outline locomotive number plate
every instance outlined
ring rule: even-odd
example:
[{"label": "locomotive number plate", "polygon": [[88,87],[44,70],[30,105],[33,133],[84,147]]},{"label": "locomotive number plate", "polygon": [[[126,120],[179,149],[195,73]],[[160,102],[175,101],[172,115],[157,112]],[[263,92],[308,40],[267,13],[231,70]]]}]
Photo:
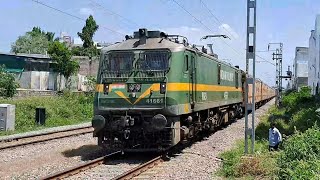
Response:
[{"label": "locomotive number plate", "polygon": [[147,100],[146,98],[146,103],[151,104],[158,104],[163,103],[163,98],[148,98]]}]

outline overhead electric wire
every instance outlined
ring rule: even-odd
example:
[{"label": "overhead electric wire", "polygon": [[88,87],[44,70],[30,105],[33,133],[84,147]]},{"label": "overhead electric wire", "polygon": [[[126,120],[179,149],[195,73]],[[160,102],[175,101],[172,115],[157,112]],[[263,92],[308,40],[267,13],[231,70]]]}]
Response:
[{"label": "overhead electric wire", "polygon": [[[226,30],[232,37],[236,39],[233,35],[228,29],[223,26],[222,26],[223,24],[219,19],[218,17],[213,14],[213,13],[208,7],[203,0],[200,0],[200,2],[207,10],[214,19],[219,23],[220,23],[222,28]],[[254,55],[261,59],[267,61],[265,58],[263,58],[260,56],[256,54]],[[258,52],[266,52],[264,51],[255,51]],[[241,43],[241,42],[238,38],[237,40]],[[272,63],[269,61],[268,61],[268,62]],[[244,50],[246,50],[245,48]]]},{"label": "overhead electric wire", "polygon": [[[41,5],[49,8],[64,14],[82,21],[86,22],[86,19],[84,19],[80,17],[69,13],[59,9],[46,4],[40,1],[36,0],[30,0],[37,3]],[[105,29],[120,35],[126,35],[120,32],[104,26],[102,26],[101,25],[99,26]]]},{"label": "overhead electric wire", "polygon": [[226,28],[224,27],[222,22],[218,19],[208,7],[202,0],[200,0],[200,2],[207,10],[210,14],[218,23],[216,24],[220,25],[221,23],[221,27],[227,31],[233,38],[235,38],[233,34]]},{"label": "overhead electric wire", "polygon": [[[192,17],[202,25],[210,31],[213,32],[212,29],[211,29],[207,26],[200,20],[190,13],[185,7],[180,4],[175,0],[171,0],[174,2],[179,6]],[[221,41],[223,42],[230,48],[239,55],[241,56],[241,53],[240,53],[227,43],[223,40]]]},{"label": "overhead electric wire", "polygon": [[201,24],[207,29],[210,31],[213,31],[207,26],[200,20],[193,15],[191,15],[193,14],[189,12],[185,7],[180,4],[175,0],[171,0],[174,2],[179,6],[187,13],[197,21]]}]

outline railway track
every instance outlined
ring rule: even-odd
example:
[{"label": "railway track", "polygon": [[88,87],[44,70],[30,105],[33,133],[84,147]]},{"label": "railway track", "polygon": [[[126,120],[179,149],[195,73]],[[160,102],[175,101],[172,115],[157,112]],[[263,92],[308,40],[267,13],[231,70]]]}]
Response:
[{"label": "railway track", "polygon": [[76,166],[50,175],[39,179],[41,179],[41,180],[60,179],[72,176],[86,170],[90,169],[99,165],[103,163],[108,159],[112,158],[121,154],[123,152],[119,151],[117,151],[107,155],[90,161]]},{"label": "railway track", "polygon": [[[64,170],[47,176],[39,179],[43,180],[60,179],[71,177],[79,173],[95,167],[100,165],[109,160],[118,156],[122,154],[122,151],[117,151],[107,155],[90,161],[70,168]],[[142,164],[111,179],[114,180],[122,180],[131,179],[152,168],[156,166],[160,163],[164,161],[164,156],[157,156],[157,157]]]},{"label": "railway track", "polygon": [[0,141],[0,150],[5,149],[21,146],[26,145],[43,142],[72,136],[89,133],[93,132],[93,128],[90,126],[85,126],[87,127],[83,127],[70,129],[60,131],[50,132],[38,134],[31,135],[20,137],[16,137]]},{"label": "railway track", "polygon": [[144,172],[150,169],[151,169],[164,161],[164,160],[163,156],[159,156],[141,165],[126,172],[112,179],[113,180],[124,180],[131,179],[138,176]]}]

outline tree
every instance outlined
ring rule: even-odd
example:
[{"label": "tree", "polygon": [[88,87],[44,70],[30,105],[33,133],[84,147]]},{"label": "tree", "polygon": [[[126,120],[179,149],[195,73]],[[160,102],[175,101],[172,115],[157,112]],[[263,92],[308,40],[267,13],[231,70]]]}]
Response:
[{"label": "tree", "polygon": [[49,45],[48,52],[50,55],[51,59],[55,61],[57,64],[54,69],[66,78],[66,86],[69,90],[70,88],[69,78],[78,71],[79,67],[79,63],[75,60],[71,60],[72,54],[71,52],[64,43],[61,43],[57,41],[54,41]]},{"label": "tree", "polygon": [[77,56],[85,56],[86,55],[84,51],[84,48],[82,47],[76,46],[71,48],[72,55]]},{"label": "tree", "polygon": [[32,31],[26,32],[24,36],[19,36],[15,43],[12,46],[12,47],[11,51],[15,53],[25,53],[42,54],[46,54],[46,53],[48,49],[49,43],[53,41],[55,33],[42,31],[40,27],[33,27]]},{"label": "tree", "polygon": [[55,41],[54,40],[55,33],[51,32],[46,32],[46,34],[45,34],[49,42]]},{"label": "tree", "polygon": [[82,39],[83,43],[83,47],[86,55],[90,57],[94,56],[98,54],[98,52],[95,46],[94,47],[93,37],[95,33],[98,29],[99,27],[94,19],[92,15],[91,15],[87,18],[85,26],[82,28],[82,32],[81,33],[79,32],[77,33],[80,38]]},{"label": "tree", "polygon": [[6,72],[4,66],[0,66],[0,97],[3,97],[8,98],[12,97],[16,94],[16,90],[19,86],[18,83],[16,83],[14,76],[11,74]]},{"label": "tree", "polygon": [[51,32],[46,32],[40,29],[42,28],[39,27],[33,27],[32,31],[26,33],[29,34],[33,37],[41,36],[45,36],[49,42],[52,42],[54,39],[55,33]]}]

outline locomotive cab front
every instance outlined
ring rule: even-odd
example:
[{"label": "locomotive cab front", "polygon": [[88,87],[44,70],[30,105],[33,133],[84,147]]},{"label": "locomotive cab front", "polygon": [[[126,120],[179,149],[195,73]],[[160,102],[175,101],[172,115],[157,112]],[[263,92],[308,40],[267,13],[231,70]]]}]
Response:
[{"label": "locomotive cab front", "polygon": [[[157,42],[162,38],[154,38],[141,43],[141,38],[137,39],[127,39],[124,44],[114,44],[115,48],[109,48],[101,54],[94,105],[94,116],[92,123],[94,130],[94,136],[98,137],[98,142],[100,146],[116,149],[133,149],[136,147],[140,149],[158,150],[172,145],[172,141],[171,137],[173,123],[172,118],[168,119],[165,114],[164,110],[167,104],[166,92],[168,80],[167,75],[170,70],[171,52],[168,48],[149,48],[150,44]],[[131,44],[137,48],[122,47],[127,44]]]}]

